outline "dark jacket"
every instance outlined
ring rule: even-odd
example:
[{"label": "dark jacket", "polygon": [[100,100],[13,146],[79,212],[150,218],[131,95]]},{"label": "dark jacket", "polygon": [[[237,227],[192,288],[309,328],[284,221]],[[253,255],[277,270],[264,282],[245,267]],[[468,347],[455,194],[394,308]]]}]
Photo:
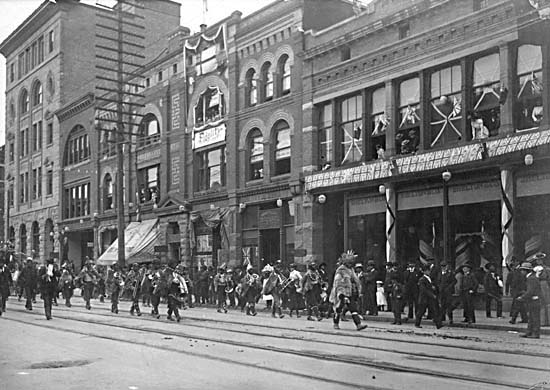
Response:
[{"label": "dark jacket", "polygon": [[493,273],[489,272],[485,274],[485,275],[483,283],[485,289],[485,293],[491,296],[497,297],[502,295],[502,290],[500,286],[498,285],[498,281],[500,277],[497,273],[491,274]]},{"label": "dark jacket", "polygon": [[513,269],[508,275],[506,281],[506,294],[510,294],[514,298],[518,297],[525,292],[526,288],[526,278],[524,277],[519,269]]},{"label": "dark jacket", "polygon": [[420,279],[422,275],[420,271],[416,267],[413,271],[405,270],[403,274],[404,288],[404,294],[408,297],[415,297],[419,294],[418,284]]},{"label": "dark jacket", "polygon": [[9,266],[4,265],[0,267],[0,294],[7,296],[9,295],[10,287],[12,283],[12,279],[10,271],[8,267]]},{"label": "dark jacket", "polygon": [[40,288],[42,294],[55,294],[58,287],[59,279],[61,275],[60,271],[54,268],[51,276],[47,274],[47,266],[41,267],[39,272]]},{"label": "dark jacket", "polygon": [[424,275],[418,280],[418,304],[426,304],[430,301],[437,300],[437,295],[438,293],[437,288],[434,283],[430,280]]},{"label": "dark jacket", "polygon": [[464,293],[469,293],[471,292],[472,294],[477,292],[478,284],[479,284],[474,274],[472,272],[467,275],[465,273],[462,279],[461,293],[466,294]]},{"label": "dark jacket", "polygon": [[541,287],[540,282],[535,273],[532,272],[527,275],[526,280],[526,290],[519,298],[524,301],[528,302],[533,301],[540,300],[542,291],[541,292]]},{"label": "dark jacket", "polygon": [[454,294],[456,281],[455,274],[453,271],[449,270],[447,271],[443,271],[439,273],[439,277],[438,284],[440,294],[446,296],[451,296]]},{"label": "dark jacket", "polygon": [[28,265],[24,267],[19,278],[20,283],[24,287],[32,288],[36,288],[37,284],[37,277],[38,277],[36,268],[34,264],[30,266],[28,266]]}]

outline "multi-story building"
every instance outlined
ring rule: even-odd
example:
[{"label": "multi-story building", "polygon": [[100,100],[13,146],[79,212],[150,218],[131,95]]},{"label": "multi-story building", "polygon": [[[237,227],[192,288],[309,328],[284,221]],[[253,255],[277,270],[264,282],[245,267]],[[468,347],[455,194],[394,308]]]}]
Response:
[{"label": "multi-story building", "polygon": [[317,227],[308,250],[316,260],[332,262],[342,250],[354,250],[362,261],[373,258],[381,265],[387,261],[403,262],[420,258],[450,259],[458,266],[466,261],[481,267],[489,260],[504,265],[513,255],[521,259],[537,250],[549,251],[550,176],[548,154],[550,135],[548,112],[550,106],[549,81],[548,11],[540,2],[491,0],[421,1],[374,1],[363,13],[318,32],[306,33],[303,62],[304,102],[303,145],[313,145],[304,149],[305,186],[312,218],[306,222]]},{"label": "multi-story building", "polygon": [[[6,147],[7,151],[6,172],[6,209],[9,216],[8,238],[15,243],[16,253],[43,258],[65,246],[69,240],[76,244],[70,246],[69,256],[79,259],[93,247],[93,238],[87,231],[91,217],[97,208],[96,199],[90,195],[96,187],[97,165],[89,162],[98,154],[95,143],[98,139],[94,126],[94,110],[88,111],[89,115],[82,116],[81,112],[91,105],[98,72],[96,54],[96,34],[97,13],[108,15],[112,11],[83,4],[77,1],[68,0],[55,2],[45,1],[6,39],[0,45],[0,52],[6,57],[7,75],[6,104]],[[160,53],[165,35],[179,25],[179,4],[169,1],[142,2],[136,0],[136,6],[144,6],[143,32],[146,37],[143,43],[147,48],[145,52],[151,59]]]}]

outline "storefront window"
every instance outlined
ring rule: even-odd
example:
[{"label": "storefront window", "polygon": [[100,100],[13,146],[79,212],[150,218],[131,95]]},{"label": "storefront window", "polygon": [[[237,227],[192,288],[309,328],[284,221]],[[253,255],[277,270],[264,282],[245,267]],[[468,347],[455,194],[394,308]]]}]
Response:
[{"label": "storefront window", "polygon": [[483,139],[492,136],[498,135],[498,130],[500,126],[500,101],[501,97],[500,82],[500,69],[499,54],[495,53],[475,60],[473,68],[473,115],[471,123],[472,131],[472,139]]},{"label": "storefront window", "polygon": [[345,99],[340,103],[340,118],[339,122],[340,136],[340,140],[342,151],[341,165],[357,162],[361,161],[363,156],[363,131],[362,127],[363,105],[363,101],[361,93]]},{"label": "storefront window", "polygon": [[418,148],[420,138],[420,123],[421,119],[420,104],[420,85],[419,78],[417,77],[403,81],[399,85],[399,123],[395,138],[396,142],[396,151],[400,154],[407,154],[416,152]]},{"label": "storefront window", "polygon": [[543,86],[542,61],[542,51],[540,46],[530,45],[523,45],[518,48],[517,56],[517,85],[518,91],[516,105],[517,129],[521,130],[535,128],[539,126],[542,120],[543,114],[543,104],[542,100]]},{"label": "storefront window", "polygon": [[441,146],[460,141],[463,137],[462,120],[462,77],[460,64],[435,71],[431,74],[430,118],[431,134],[430,148]]}]

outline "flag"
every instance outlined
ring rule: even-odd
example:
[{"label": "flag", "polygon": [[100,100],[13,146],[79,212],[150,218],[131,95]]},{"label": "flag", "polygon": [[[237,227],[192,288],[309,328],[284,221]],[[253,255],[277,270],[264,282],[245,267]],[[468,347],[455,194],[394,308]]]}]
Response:
[{"label": "flag", "polygon": [[434,259],[433,253],[433,249],[428,243],[423,240],[419,240],[419,244],[420,260],[422,264],[426,265],[429,261]]}]

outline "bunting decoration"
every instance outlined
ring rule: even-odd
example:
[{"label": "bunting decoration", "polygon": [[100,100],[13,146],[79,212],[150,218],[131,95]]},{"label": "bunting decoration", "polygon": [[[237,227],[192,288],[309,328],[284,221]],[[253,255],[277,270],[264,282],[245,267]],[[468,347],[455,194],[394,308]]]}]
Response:
[{"label": "bunting decoration", "polygon": [[511,170],[501,170],[501,200],[502,198],[501,207],[501,234],[502,238],[501,243],[501,251],[503,262],[502,266],[506,266],[510,259],[513,253],[513,231],[512,226],[514,211],[511,199],[513,199],[513,176]]},{"label": "bunting decoration", "polygon": [[525,242],[525,258],[527,259],[531,257],[539,251],[542,245],[542,241],[540,236],[539,235],[535,235]]},{"label": "bunting decoration", "polygon": [[426,242],[423,240],[419,240],[419,244],[420,260],[422,264],[426,265],[430,262],[429,261],[434,259],[434,255],[432,246],[431,246]]},{"label": "bunting decoration", "polygon": [[432,142],[430,146],[434,147],[445,132],[446,129],[449,128],[454,131],[459,138],[462,138],[462,134],[460,130],[455,126],[455,122],[459,122],[462,118],[461,113],[462,109],[462,105],[460,100],[455,97],[453,97],[452,105],[450,106],[450,110],[448,114],[444,112],[443,107],[440,107],[432,102],[431,105],[434,111],[442,119],[431,122],[431,125],[442,125],[437,135]]},{"label": "bunting decoration", "polygon": [[394,229],[396,218],[395,214],[393,210],[392,204],[395,205],[395,193],[392,187],[386,187],[385,195],[386,209],[386,258],[387,262],[391,262],[393,259],[395,253],[395,249],[393,241]]}]

